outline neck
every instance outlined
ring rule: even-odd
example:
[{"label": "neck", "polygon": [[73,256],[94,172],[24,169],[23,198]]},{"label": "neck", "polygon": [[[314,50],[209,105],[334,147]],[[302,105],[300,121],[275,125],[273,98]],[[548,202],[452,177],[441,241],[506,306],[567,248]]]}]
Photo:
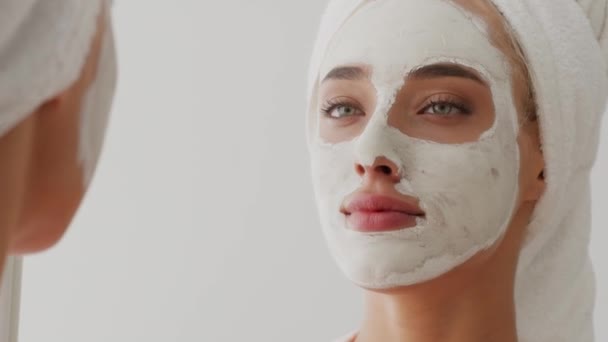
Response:
[{"label": "neck", "polygon": [[396,290],[389,292],[366,292],[366,313],[357,342],[376,341],[422,342],[431,341],[458,342],[480,342],[484,341],[505,342],[516,342],[515,313],[512,290],[501,281],[493,282],[456,284],[452,281],[443,283],[444,288],[437,279],[434,292],[428,287],[432,284],[425,284],[425,288]]},{"label": "neck", "polygon": [[432,341],[453,342],[517,342],[517,335],[514,296],[515,274],[520,245],[526,223],[523,218],[516,217],[509,228],[503,240],[492,249],[481,252],[466,263],[448,273],[430,281],[416,285],[383,291],[365,290],[365,315],[356,342],[382,341],[387,342],[428,342]]}]

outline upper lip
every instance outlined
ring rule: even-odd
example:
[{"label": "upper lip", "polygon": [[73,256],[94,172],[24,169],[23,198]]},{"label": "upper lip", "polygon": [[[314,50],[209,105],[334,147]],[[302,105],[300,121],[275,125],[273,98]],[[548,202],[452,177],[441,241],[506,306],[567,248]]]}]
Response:
[{"label": "upper lip", "polygon": [[400,199],[389,196],[379,194],[367,193],[359,193],[348,197],[345,201],[340,211],[347,216],[354,212],[400,212],[414,216],[424,216],[425,214],[423,210],[415,203],[415,199],[410,197],[412,200]]}]

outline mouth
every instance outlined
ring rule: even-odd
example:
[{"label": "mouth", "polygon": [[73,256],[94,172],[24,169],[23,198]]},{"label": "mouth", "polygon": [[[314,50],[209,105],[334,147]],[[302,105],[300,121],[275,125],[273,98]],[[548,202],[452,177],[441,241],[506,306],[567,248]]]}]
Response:
[{"label": "mouth", "polygon": [[425,213],[416,203],[416,198],[408,197],[402,199],[383,195],[373,194],[357,194],[345,200],[345,204],[340,210],[346,217],[348,227],[353,230],[367,233],[393,231],[409,228],[416,226],[418,218],[425,218]]}]

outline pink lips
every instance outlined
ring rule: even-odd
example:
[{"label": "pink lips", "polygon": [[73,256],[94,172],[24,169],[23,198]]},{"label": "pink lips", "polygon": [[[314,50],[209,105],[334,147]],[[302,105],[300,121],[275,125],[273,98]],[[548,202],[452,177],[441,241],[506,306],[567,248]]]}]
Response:
[{"label": "pink lips", "polygon": [[424,212],[412,201],[406,201],[387,196],[363,193],[354,195],[347,200],[341,211],[346,215],[348,226],[355,231],[371,233],[372,232],[380,232],[398,230],[415,226],[417,217],[424,217]]}]

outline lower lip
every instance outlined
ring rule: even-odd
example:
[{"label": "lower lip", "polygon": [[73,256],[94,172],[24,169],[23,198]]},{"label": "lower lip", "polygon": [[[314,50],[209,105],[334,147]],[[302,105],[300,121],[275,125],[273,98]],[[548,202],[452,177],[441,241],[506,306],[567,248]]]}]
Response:
[{"label": "lower lip", "polygon": [[399,230],[413,227],[417,225],[416,216],[410,215],[402,212],[390,211],[386,211],[384,212],[356,212],[350,213],[347,217],[347,221],[349,228],[356,231],[369,233],[376,232],[382,232]]}]

